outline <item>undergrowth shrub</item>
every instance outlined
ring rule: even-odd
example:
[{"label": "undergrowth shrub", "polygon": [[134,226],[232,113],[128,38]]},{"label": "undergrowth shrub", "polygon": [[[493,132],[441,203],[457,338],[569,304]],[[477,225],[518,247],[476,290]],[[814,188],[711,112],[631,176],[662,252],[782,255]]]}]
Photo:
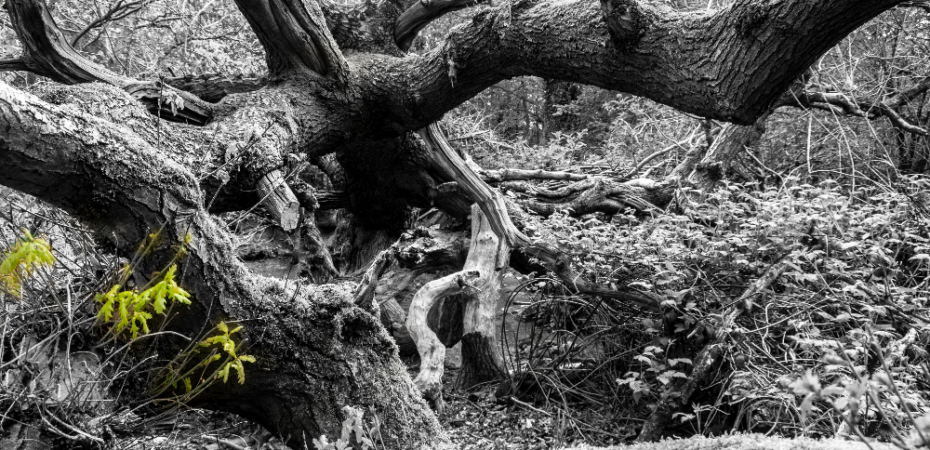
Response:
[{"label": "undergrowth shrub", "polygon": [[[528,397],[569,407],[572,401],[608,407],[616,416],[646,418],[667,393],[674,399],[675,380],[689,377],[694,356],[706,345],[723,338],[728,347],[712,378],[674,416],[673,432],[715,434],[730,430],[821,436],[842,432],[905,441],[908,427],[930,411],[927,345],[930,341],[927,307],[930,296],[930,218],[926,215],[927,179],[909,178],[896,190],[871,186],[848,192],[828,182],[815,186],[790,181],[779,187],[729,184],[683,205],[684,214],[666,213],[647,218],[625,215],[582,219],[559,213],[531,224],[534,236],[566,249],[585,278],[625,289],[648,291],[661,297],[661,311],[656,313],[611,301],[591,301],[577,296],[551,279],[528,280],[522,287],[532,301],[524,313],[530,320],[510,364]],[[760,294],[750,298],[733,329],[720,329],[720,315],[769,268],[782,261],[787,270]]]},{"label": "undergrowth shrub", "polygon": [[[175,258],[143,284],[136,285],[135,268],[161,240],[157,230],[144,241],[131,261],[98,252],[89,232],[59,210],[2,188],[7,213],[0,213],[0,431],[0,448],[31,440],[46,442],[63,448],[98,447],[128,433],[137,432],[184,409],[198,395],[219,383],[226,383],[232,371],[240,384],[246,380],[246,363],[255,363],[255,357],[242,353],[242,342],[234,336],[242,329],[222,322],[200,337],[183,337],[164,330],[172,318],[195,299],[178,283],[177,264],[186,256],[189,236],[172,246]],[[176,354],[158,355],[135,351],[136,343],[143,339],[187,339],[189,344]]]}]

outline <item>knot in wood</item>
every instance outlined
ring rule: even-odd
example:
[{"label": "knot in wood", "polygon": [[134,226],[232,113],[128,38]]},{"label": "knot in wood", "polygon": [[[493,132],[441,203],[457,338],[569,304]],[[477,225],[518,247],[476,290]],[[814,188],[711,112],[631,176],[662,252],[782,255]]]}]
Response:
[{"label": "knot in wood", "polygon": [[620,51],[628,51],[637,45],[644,34],[647,27],[646,17],[640,5],[634,0],[601,0],[601,9],[613,43]]}]

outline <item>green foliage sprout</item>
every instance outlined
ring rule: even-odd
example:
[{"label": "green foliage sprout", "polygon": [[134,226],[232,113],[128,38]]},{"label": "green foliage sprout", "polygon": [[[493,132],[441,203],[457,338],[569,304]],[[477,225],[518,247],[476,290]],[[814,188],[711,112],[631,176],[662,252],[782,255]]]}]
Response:
[{"label": "green foliage sprout", "polygon": [[[255,363],[256,359],[250,355],[236,355],[236,344],[230,336],[243,328],[239,326],[231,330],[223,321],[216,327],[221,333],[220,335],[209,337],[200,342],[200,347],[208,347],[214,345],[220,345],[222,349],[228,356],[227,361],[214,373],[214,379],[221,377],[225,384],[228,379],[230,369],[234,369],[237,371],[239,384],[244,384],[245,380],[245,375],[244,362]],[[210,358],[210,363],[221,358],[221,354],[217,354]]]},{"label": "green foliage sprout", "polygon": [[[241,325],[232,329],[224,322],[220,322],[215,329],[219,331],[218,335],[207,337],[200,341],[194,341],[154,376],[153,380],[160,380],[151,392],[154,402],[167,402],[171,408],[180,408],[221,380],[226,384],[231,369],[237,370],[239,384],[245,384],[245,363],[256,363],[256,357],[238,353],[243,343],[237,344],[232,335],[242,330]],[[158,399],[158,397],[168,392],[177,390],[179,383],[183,383],[184,392],[171,397]],[[197,355],[201,348],[213,347],[207,355],[202,357]],[[220,366],[211,366],[218,361]]]},{"label": "green foliage sprout", "polygon": [[140,329],[144,335],[149,333],[148,321],[154,317],[149,310],[157,314],[164,314],[168,302],[191,305],[190,294],[179,286],[175,280],[177,265],[172,265],[167,271],[161,281],[140,293],[135,290],[120,292],[120,284],[115,285],[105,294],[96,295],[96,301],[102,304],[97,317],[109,323],[116,311],[119,318],[110,331],[116,336],[129,327],[132,339],[137,339]]},{"label": "green foliage sprout", "polygon": [[23,281],[30,276],[35,269],[43,265],[52,266],[56,261],[51,251],[51,245],[45,238],[33,236],[28,229],[23,229],[23,236],[19,238],[0,264],[0,285],[6,291],[15,297],[21,297],[21,290]]}]

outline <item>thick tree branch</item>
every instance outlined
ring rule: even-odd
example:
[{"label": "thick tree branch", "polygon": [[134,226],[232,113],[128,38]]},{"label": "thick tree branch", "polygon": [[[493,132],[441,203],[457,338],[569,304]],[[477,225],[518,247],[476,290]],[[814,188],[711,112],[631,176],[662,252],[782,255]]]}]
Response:
[{"label": "thick tree branch", "polygon": [[29,67],[24,59],[20,58],[16,58],[12,59],[8,59],[0,61],[0,71],[30,71]]},{"label": "thick tree branch", "polygon": [[102,82],[122,88],[146,105],[151,112],[167,119],[204,125],[213,115],[212,106],[193,95],[165,85],[158,81],[146,82],[119,75],[87,59],[72,47],[56,24],[43,0],[8,0],[6,4],[15,30],[23,46],[24,54],[20,59],[23,64],[0,67],[8,69],[24,69],[66,84]]},{"label": "thick tree branch", "polygon": [[[110,228],[123,223],[116,238],[125,243],[142,241],[146,229],[157,229],[162,219],[162,205],[140,205],[146,190],[155,187],[171,198],[187,207],[193,207],[201,201],[198,183],[187,171],[182,169],[163,152],[158,152],[137,135],[103,120],[55,108],[33,96],[0,83],[0,157],[4,162],[0,167],[0,183],[50,202],[67,210],[96,210],[96,221]],[[138,189],[137,196],[130,196],[114,202],[107,192],[117,192],[127,187]],[[158,171],[129,172],[115,168],[123,163],[127,167],[161,167]],[[143,217],[143,223],[134,222]]]},{"label": "thick tree branch", "polygon": [[525,194],[527,198],[520,202],[535,213],[544,216],[548,216],[560,210],[567,210],[574,216],[579,216],[596,212],[601,212],[612,215],[629,208],[641,212],[657,211],[662,201],[651,202],[647,200],[649,193],[641,188],[626,185],[606,177],[591,177],[582,181],[554,190],[533,186],[527,183],[509,182],[503,185],[504,189]]},{"label": "thick tree branch", "polygon": [[581,181],[587,179],[588,175],[559,171],[547,171],[539,169],[535,170],[507,169],[499,170],[485,170],[481,171],[482,178],[486,181],[490,183],[510,181],[535,180],[550,180]]},{"label": "thick tree branch", "polygon": [[319,75],[333,79],[342,84],[346,83],[349,71],[348,66],[330,32],[317,0],[236,0],[237,5],[246,18],[265,50],[268,69],[272,78],[282,78],[294,75]]},{"label": "thick tree branch", "polygon": [[392,103],[409,105],[410,114],[394,118],[407,129],[418,129],[439,118],[442,114],[498,81],[516,76],[529,75],[583,83],[643,96],[687,112],[713,118],[749,124],[765,112],[800,74],[823,53],[860,25],[903,0],[778,0],[766,2],[739,2],[718,11],[681,13],[635,1],[616,1],[629,7],[612,9],[610,20],[631,10],[636,10],[636,33],[619,47],[598,4],[582,1],[523,0],[478,13],[469,24],[452,30],[443,46],[425,55],[383,60],[389,74],[395,77],[385,93]]},{"label": "thick tree branch", "polygon": [[417,34],[432,21],[448,13],[473,6],[485,0],[417,0],[398,17],[394,25],[393,32],[394,41],[399,48],[404,51],[408,51]]},{"label": "thick tree branch", "polygon": [[232,75],[219,74],[215,75],[204,75],[167,78],[162,80],[167,84],[182,91],[188,92],[206,101],[215,103],[230,95],[256,91],[266,86],[268,82],[267,78],[251,75]]}]

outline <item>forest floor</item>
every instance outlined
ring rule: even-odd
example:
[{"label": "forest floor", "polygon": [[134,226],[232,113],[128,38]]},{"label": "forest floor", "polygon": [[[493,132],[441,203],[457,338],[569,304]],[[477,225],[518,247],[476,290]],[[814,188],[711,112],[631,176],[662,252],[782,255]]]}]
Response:
[{"label": "forest floor", "polygon": [[[592,280],[645,290],[663,298],[660,312],[627,303],[585,299],[552,277],[506,277],[499,318],[506,368],[519,382],[505,391],[492,384],[465,393],[451,388],[461,361],[447,360],[445,408],[439,419],[454,443],[461,449],[549,449],[626,444],[635,439],[652,407],[675,406],[662,434],[668,436],[714,435],[743,432],[831,438],[842,434],[849,417],[867,438],[916,444],[930,425],[930,209],[925,180],[895,191],[877,192],[867,187],[851,195],[837,188],[805,185],[758,190],[728,184],[692,205],[688,215],[666,213],[643,221],[634,216],[584,220],[555,214],[537,226],[549,230]],[[190,410],[137,433],[115,431],[117,449],[284,449],[283,445],[253,425],[232,416]],[[691,378],[699,387],[683,408],[667,402]],[[695,358],[707,348],[726,348],[719,358]],[[416,362],[409,362],[411,374],[416,375]],[[653,268],[644,278],[640,267]]]},{"label": "forest floor", "polygon": [[[496,385],[488,385],[469,392],[457,391],[452,388],[457,371],[446,372],[445,409],[439,419],[454,444],[461,450],[537,450],[567,448],[596,442],[601,445],[626,443],[635,438],[634,430],[615,421],[610,414],[594,410],[576,410],[570,419],[558,408],[541,409],[546,405],[535,406],[510,397],[500,398],[495,397]],[[235,415],[199,410],[191,410],[165,421],[151,426],[142,433],[120,438],[116,448],[131,450],[175,449],[188,450],[288,450],[285,445],[258,426]]]},{"label": "forest floor", "polygon": [[497,387],[492,385],[467,393],[446,390],[447,404],[441,422],[452,440],[463,450],[555,449],[595,442],[599,444],[619,444],[635,438],[634,431],[613,419],[613,414],[593,409],[575,410],[569,419],[560,408],[547,408],[543,405],[535,406],[511,397],[497,398],[495,394]]}]

